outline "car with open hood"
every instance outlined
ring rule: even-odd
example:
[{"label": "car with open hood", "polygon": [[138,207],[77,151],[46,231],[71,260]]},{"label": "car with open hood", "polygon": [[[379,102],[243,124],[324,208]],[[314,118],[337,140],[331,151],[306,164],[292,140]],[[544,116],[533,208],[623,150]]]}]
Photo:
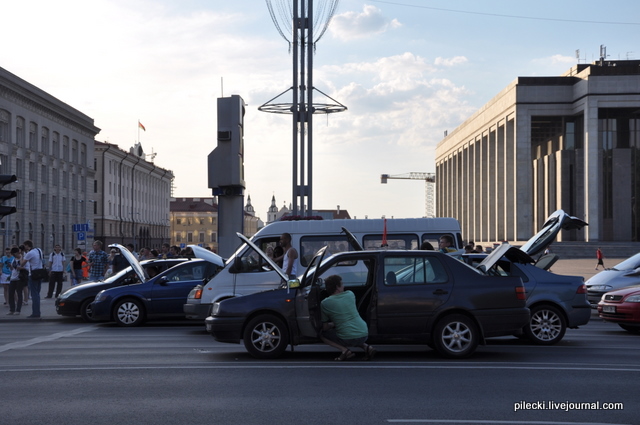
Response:
[{"label": "car with open hood", "polygon": [[224,267],[224,262],[220,256],[199,246],[189,245],[197,258],[185,261],[155,276],[149,276],[146,269],[136,260],[134,256],[120,245],[114,245],[119,248],[131,265],[138,278],[138,282],[100,291],[96,296],[91,306],[94,321],[114,321],[121,326],[136,326],[151,318],[183,317],[182,306],[188,294],[193,287],[213,277],[218,271]]},{"label": "car with open hood", "polygon": [[[529,322],[529,310],[525,307],[524,287],[520,278],[486,275],[450,256],[436,251],[414,250],[362,250],[341,252],[324,259],[326,247],[320,249],[301,278],[289,281],[282,271],[276,267],[282,281],[279,288],[214,302],[211,315],[205,321],[205,326],[217,341],[235,343],[243,342],[247,351],[256,358],[276,358],[283,354],[287,347],[318,342],[321,325],[321,301],[328,296],[324,287],[324,279],[331,275],[340,275],[345,289],[355,293],[358,312],[368,325],[369,335],[368,343],[377,344],[420,343],[433,347],[442,357],[463,358],[471,355],[487,338],[514,334]],[[273,261],[263,254],[263,261],[270,265]],[[252,245],[251,241],[238,234],[247,244]]]},{"label": "car with open hood", "polygon": [[[103,290],[124,285],[130,285],[141,281],[131,265],[123,270],[100,281],[87,282],[82,284],[72,286],[60,295],[55,301],[56,313],[62,316],[68,316],[72,317],[79,316],[86,322],[90,322],[94,321],[91,305],[98,293]],[[145,260],[140,262],[143,269],[151,276],[161,273],[174,266],[188,260],[185,258],[172,258],[168,259],[159,259]]]},{"label": "car with open hood", "polygon": [[521,247],[515,247],[505,243],[495,248],[491,254],[466,254],[462,256],[463,261],[475,266],[485,274],[501,276],[517,276],[521,278],[526,289],[527,305],[531,311],[531,320],[522,330],[521,334],[527,337],[533,343],[543,345],[555,344],[563,338],[567,328],[575,328],[587,324],[591,316],[591,310],[587,299],[586,288],[583,277],[560,275],[551,272],[550,268],[558,259],[558,255],[552,253],[540,256],[537,261],[533,257],[541,254],[546,247],[554,241],[560,230],[580,229],[588,224],[582,220],[568,215],[559,209],[548,218],[539,232]]},{"label": "car with open hood", "polygon": [[619,263],[613,267],[601,271],[589,279],[586,283],[589,302],[595,308],[605,293],[619,289],[640,284],[640,252]]}]

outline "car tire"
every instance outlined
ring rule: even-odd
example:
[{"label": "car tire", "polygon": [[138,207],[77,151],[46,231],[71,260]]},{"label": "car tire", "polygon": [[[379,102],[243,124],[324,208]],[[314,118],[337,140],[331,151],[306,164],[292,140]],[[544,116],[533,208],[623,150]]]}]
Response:
[{"label": "car tire", "polygon": [[288,330],[284,322],[276,316],[271,314],[264,314],[251,319],[244,329],[243,339],[246,350],[255,358],[260,359],[271,359],[279,357],[283,354],[287,347],[289,342],[289,335]]},{"label": "car tire", "polygon": [[553,345],[560,341],[564,336],[567,327],[565,318],[558,308],[550,305],[540,305],[532,308],[530,322],[524,329],[524,333],[530,341],[537,345]]},{"label": "car tire", "polygon": [[91,306],[91,302],[92,304],[93,300],[92,298],[83,301],[80,307],[80,315],[82,319],[86,322],[95,322],[95,320],[91,317],[93,316]]},{"label": "car tire", "polygon": [[467,357],[473,354],[478,346],[480,335],[478,328],[474,321],[465,315],[457,314],[453,314],[444,317],[438,321],[434,329],[433,342],[436,351],[443,357],[458,359]]},{"label": "car tire", "polygon": [[141,325],[145,318],[145,312],[143,303],[137,299],[129,298],[117,302],[113,310],[113,316],[114,320],[119,326],[128,327],[132,327]]},{"label": "car tire", "polygon": [[640,334],[640,327],[636,326],[633,326],[625,324],[619,323],[618,325],[623,329],[628,332],[635,334]]}]

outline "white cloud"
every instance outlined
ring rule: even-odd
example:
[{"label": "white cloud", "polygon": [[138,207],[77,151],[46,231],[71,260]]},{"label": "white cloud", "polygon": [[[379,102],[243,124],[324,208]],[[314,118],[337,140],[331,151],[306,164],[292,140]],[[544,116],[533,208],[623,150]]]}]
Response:
[{"label": "white cloud", "polygon": [[465,63],[468,61],[466,57],[462,56],[455,56],[457,57],[449,58],[445,58],[439,57],[435,59],[435,65],[440,66],[450,67],[460,65]]},{"label": "white cloud", "polygon": [[366,37],[382,33],[390,29],[394,29],[403,25],[397,20],[386,18],[380,9],[370,5],[364,5],[363,10],[361,13],[351,11],[336,15],[332,19],[329,30],[334,36],[343,40],[347,40]]}]

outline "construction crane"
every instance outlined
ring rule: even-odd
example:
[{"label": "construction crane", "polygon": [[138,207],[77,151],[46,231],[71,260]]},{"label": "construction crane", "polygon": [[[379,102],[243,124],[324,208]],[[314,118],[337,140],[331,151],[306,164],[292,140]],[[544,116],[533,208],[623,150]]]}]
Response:
[{"label": "construction crane", "polygon": [[409,172],[411,173],[399,174],[397,175],[381,174],[381,184],[386,184],[388,179],[422,180],[425,181],[425,217],[435,217],[435,187],[436,177],[435,173],[419,172]]}]

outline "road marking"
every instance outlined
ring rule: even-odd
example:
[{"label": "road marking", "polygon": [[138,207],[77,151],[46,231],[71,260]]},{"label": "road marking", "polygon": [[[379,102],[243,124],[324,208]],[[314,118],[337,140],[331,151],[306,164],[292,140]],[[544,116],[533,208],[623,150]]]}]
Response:
[{"label": "road marking", "polygon": [[633,425],[631,424],[601,423],[600,422],[596,423],[591,422],[587,423],[583,422],[568,422],[546,421],[515,421],[493,420],[471,420],[427,419],[388,419],[387,422],[396,423],[429,423],[468,424],[513,424],[517,425],[521,424],[532,425],[607,425]]},{"label": "road marking", "polygon": [[100,366],[63,366],[57,367],[53,365],[35,368],[13,368],[6,370],[1,369],[4,365],[0,365],[0,372],[62,371],[103,370],[138,370],[171,369],[175,370],[204,369],[270,369],[274,370],[285,369],[289,370],[300,369],[308,370],[313,369],[374,369],[378,370],[409,369],[413,370],[422,369],[435,369],[439,370],[447,369],[510,370],[536,370],[547,371],[551,370],[572,371],[580,371],[633,372],[640,372],[640,366],[618,367],[605,367],[597,365],[578,367],[566,367],[566,365],[556,365],[552,368],[548,365],[534,366],[521,365],[503,366],[497,365],[493,366],[449,365],[435,364],[431,365],[419,364],[397,364],[393,365],[371,362],[367,364],[340,365],[330,364],[300,363],[295,365],[285,364],[261,363],[234,363],[220,362],[218,363],[173,365],[165,364],[149,365],[115,364]]},{"label": "road marking", "polygon": [[3,352],[14,349],[18,349],[28,347],[37,344],[56,340],[62,338],[74,336],[79,334],[97,329],[95,326],[91,326],[87,327],[79,328],[69,331],[56,333],[49,335],[35,338],[23,341],[16,342],[7,344],[0,346],[0,352]]}]

